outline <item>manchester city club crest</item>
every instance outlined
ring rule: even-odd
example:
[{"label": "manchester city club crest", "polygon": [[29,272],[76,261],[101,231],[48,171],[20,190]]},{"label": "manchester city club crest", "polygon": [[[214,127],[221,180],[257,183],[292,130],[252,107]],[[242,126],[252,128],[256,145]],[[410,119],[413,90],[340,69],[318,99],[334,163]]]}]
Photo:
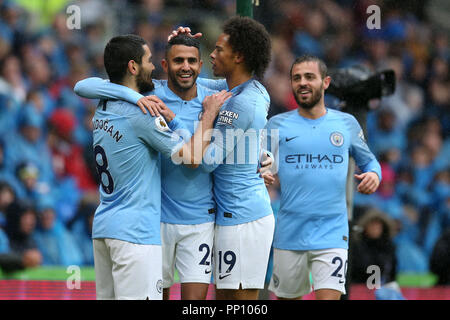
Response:
[{"label": "manchester city club crest", "polygon": [[330,140],[333,145],[338,147],[342,146],[344,142],[344,138],[343,135],[339,132],[333,132],[330,136]]}]

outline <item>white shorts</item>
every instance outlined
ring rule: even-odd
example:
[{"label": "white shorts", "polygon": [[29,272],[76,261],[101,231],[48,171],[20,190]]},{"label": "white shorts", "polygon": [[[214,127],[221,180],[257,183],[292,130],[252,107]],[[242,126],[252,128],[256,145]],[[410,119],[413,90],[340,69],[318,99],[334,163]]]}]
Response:
[{"label": "white shorts", "polygon": [[124,299],[137,300],[145,299],[154,300],[162,300],[162,251],[160,245],[145,245],[137,244],[115,239],[93,239],[94,260],[94,264],[96,279],[96,296],[98,300]]},{"label": "white shorts", "polygon": [[313,290],[310,281],[310,272],[311,272],[314,290],[323,289],[333,289],[345,294],[345,278],[347,270],[347,250],[339,248],[319,250],[303,251],[285,250],[274,248],[273,253],[273,272],[269,286],[269,290],[273,292],[277,297],[288,298],[296,298],[308,294]]},{"label": "white shorts", "polygon": [[240,285],[242,289],[263,289],[274,232],[274,216],[271,214],[257,220],[242,224],[230,226],[224,226],[216,225],[215,229],[214,248],[214,276],[217,289],[239,289]]},{"label": "white shorts", "polygon": [[174,283],[174,276],[175,268],[177,268],[181,283],[211,283],[212,267],[212,252],[214,233],[214,222],[202,223],[204,224],[188,225],[161,223],[161,232],[163,256],[163,288],[170,288]]}]

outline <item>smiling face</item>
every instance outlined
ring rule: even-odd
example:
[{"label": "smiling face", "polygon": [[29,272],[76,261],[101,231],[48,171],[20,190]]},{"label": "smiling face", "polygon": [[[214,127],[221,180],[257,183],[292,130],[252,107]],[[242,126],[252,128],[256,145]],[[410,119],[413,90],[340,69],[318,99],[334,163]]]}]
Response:
[{"label": "smiling face", "polygon": [[227,77],[232,71],[236,65],[235,61],[237,54],[233,52],[232,48],[228,42],[229,40],[229,35],[222,33],[218,38],[214,51],[210,55],[214,76],[227,78]]},{"label": "smiling face", "polygon": [[304,109],[311,109],[322,101],[323,102],[324,91],[328,88],[331,78],[327,76],[323,79],[320,72],[318,63],[314,61],[306,61],[294,65],[291,74],[291,84],[294,96],[299,106]]},{"label": "smiling face", "polygon": [[164,69],[168,74],[168,80],[173,86],[175,88],[180,91],[187,91],[193,87],[201,70],[202,62],[200,59],[199,51],[196,47],[183,45],[173,45],[168,52],[166,58],[161,62]]}]

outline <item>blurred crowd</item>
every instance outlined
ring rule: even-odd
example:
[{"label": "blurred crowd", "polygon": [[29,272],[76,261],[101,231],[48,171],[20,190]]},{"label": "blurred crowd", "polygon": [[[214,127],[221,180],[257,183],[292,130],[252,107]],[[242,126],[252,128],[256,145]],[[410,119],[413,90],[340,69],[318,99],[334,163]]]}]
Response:
[{"label": "blurred crowd", "polygon": [[[0,262],[5,270],[40,265],[94,265],[90,237],[93,216],[98,200],[97,176],[92,158],[91,120],[97,101],[82,99],[74,94],[73,87],[77,81],[90,76],[106,77],[103,66],[103,50],[106,43],[114,34],[137,33],[149,42],[156,68],[153,78],[165,78],[160,64],[168,34],[178,25],[190,26],[193,32],[203,32],[201,52],[204,62],[201,76],[212,77],[208,58],[224,20],[236,12],[235,0],[118,0],[114,1],[98,0],[0,0]],[[449,74],[450,52],[448,30],[432,21],[428,14],[430,5],[427,1],[325,0],[262,0],[254,10],[254,17],[265,25],[272,37],[273,57],[264,81],[271,97],[269,116],[297,108],[290,88],[289,71],[294,58],[304,53],[310,53],[323,58],[329,68],[343,68],[360,64],[376,71],[393,69],[396,76],[396,92],[367,106],[367,139],[370,147],[382,164],[383,180],[377,193],[369,196],[354,194],[355,248],[375,234],[368,231],[369,217],[389,226],[389,232],[378,232],[393,259],[388,272],[390,278],[397,272],[426,272],[450,269],[450,264],[438,266],[445,258],[434,252],[437,242],[445,241],[450,225],[450,116],[449,109],[450,97]],[[367,29],[366,22],[368,17],[367,6],[379,5],[381,14],[381,29]],[[80,8],[80,29],[68,25],[68,18],[74,19],[73,12],[65,9],[73,4]],[[269,190],[275,212],[279,206],[278,185],[273,185]],[[328,107],[341,108],[337,102]]]}]

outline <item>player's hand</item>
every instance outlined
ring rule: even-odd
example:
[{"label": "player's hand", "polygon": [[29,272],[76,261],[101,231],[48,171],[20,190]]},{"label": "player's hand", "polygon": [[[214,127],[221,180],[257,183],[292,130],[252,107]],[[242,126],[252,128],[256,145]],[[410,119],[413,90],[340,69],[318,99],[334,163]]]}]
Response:
[{"label": "player's hand", "polygon": [[193,35],[192,36],[191,29],[188,27],[178,27],[178,29],[177,30],[173,30],[172,32],[168,37],[168,42],[174,37],[178,36],[180,34],[185,34],[193,38],[200,38],[202,35],[202,33],[197,33]]},{"label": "player's hand", "polygon": [[160,116],[159,111],[158,104],[163,104],[162,100],[158,98],[158,97],[154,95],[149,95],[151,96],[146,96],[138,100],[137,103],[138,106],[144,114],[147,114],[147,110],[153,116]]},{"label": "player's hand", "polygon": [[272,173],[268,172],[264,172],[266,173],[261,174],[261,176],[264,180],[264,182],[266,186],[267,187],[271,185],[275,182],[275,178]]},{"label": "player's hand", "polygon": [[232,95],[232,93],[225,90],[223,90],[219,92],[205,97],[203,101],[203,106],[204,114],[209,114],[215,118],[218,114],[220,109],[227,99],[228,100]]},{"label": "player's hand", "polygon": [[258,168],[257,172],[258,172],[262,175],[267,172],[269,172],[272,167],[274,161],[272,153],[266,150],[263,150],[262,154],[261,152],[260,163],[260,168]]},{"label": "player's hand", "polygon": [[357,191],[363,194],[370,194],[374,193],[377,189],[380,183],[380,181],[378,175],[374,172],[368,172],[360,174],[355,174],[355,178],[359,179],[361,181],[357,187]]},{"label": "player's hand", "polygon": [[160,98],[154,95],[150,95],[152,96],[147,96],[142,98],[138,100],[137,104],[143,112],[145,114],[147,114],[147,109],[151,115],[157,117],[162,115],[167,122],[172,121],[175,116],[174,112],[169,108],[165,104]]}]

